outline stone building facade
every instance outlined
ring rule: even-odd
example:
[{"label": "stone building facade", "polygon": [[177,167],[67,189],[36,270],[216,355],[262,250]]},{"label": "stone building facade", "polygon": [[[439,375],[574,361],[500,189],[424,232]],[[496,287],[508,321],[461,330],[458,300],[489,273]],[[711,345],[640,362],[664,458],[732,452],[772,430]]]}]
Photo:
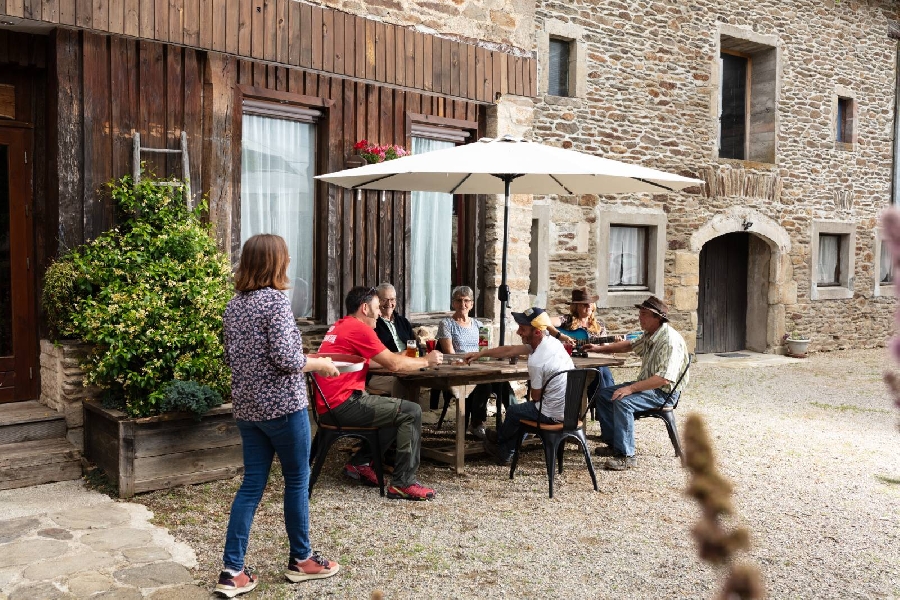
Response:
[{"label": "stone building facade", "polygon": [[[703,319],[724,318],[699,302],[704,289],[745,287],[744,348],[778,352],[783,334],[795,330],[812,336],[811,350],[880,346],[893,330],[893,284],[881,283],[878,215],[891,203],[897,52],[897,43],[888,33],[898,17],[897,3],[806,1],[632,3],[604,0],[600,2],[538,1],[534,19],[539,88],[533,111],[534,137],[544,142],[700,178],[706,185],[672,194],[535,198],[531,213],[517,210],[514,226],[518,275],[527,263],[528,241],[535,246],[531,262],[531,298],[564,312],[571,288],[585,286],[599,294],[600,313],[614,332],[636,329],[634,303],[651,292],[666,299],[673,310],[673,321],[693,346],[703,347]],[[745,57],[750,64],[746,154],[740,159],[720,157],[719,124],[723,52]],[[648,233],[646,287],[639,291],[610,288],[607,260],[611,226],[640,226]],[[567,42],[570,84],[561,96],[548,94],[550,40]],[[746,255],[746,273],[713,273],[709,265],[729,234]],[[839,255],[836,285],[819,285],[819,243],[837,242]],[[853,130],[837,139],[837,120]],[[706,273],[702,267],[704,249],[709,250]]]}]

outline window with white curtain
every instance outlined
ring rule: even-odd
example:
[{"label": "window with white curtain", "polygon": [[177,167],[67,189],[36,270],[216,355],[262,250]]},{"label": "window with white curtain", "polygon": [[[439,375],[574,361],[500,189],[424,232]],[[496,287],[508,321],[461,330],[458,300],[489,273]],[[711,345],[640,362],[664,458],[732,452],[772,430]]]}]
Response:
[{"label": "window with white curtain", "polygon": [[894,281],[892,256],[889,244],[882,240],[880,246],[879,277],[879,283],[891,283]]},{"label": "window with white curtain", "polygon": [[[411,197],[410,268],[409,313],[449,311],[452,280],[453,212],[453,194],[434,192],[412,192]],[[412,153],[416,155],[454,147],[454,142],[412,136]]]},{"label": "window with white curtain", "polygon": [[291,286],[287,292],[295,317],[311,317],[313,308],[314,244],[314,225],[315,209],[314,190],[316,125],[312,123],[247,113],[246,108],[242,120],[241,201],[241,244],[255,234],[265,233],[278,234],[286,240],[291,258],[288,270]]},{"label": "window with white curtain", "polygon": [[648,236],[646,227],[617,226],[612,224],[609,229],[608,276],[608,288],[613,289],[648,289],[647,270],[647,250]]},{"label": "window with white curtain", "polygon": [[841,279],[840,267],[841,235],[821,234],[819,238],[819,246],[817,272],[817,286],[835,286],[840,285]]}]

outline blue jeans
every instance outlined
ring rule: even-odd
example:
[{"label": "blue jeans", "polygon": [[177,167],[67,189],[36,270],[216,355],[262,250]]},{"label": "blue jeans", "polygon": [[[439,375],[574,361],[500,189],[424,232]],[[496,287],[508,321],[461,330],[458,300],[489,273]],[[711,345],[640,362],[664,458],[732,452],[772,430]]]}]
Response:
[{"label": "blue jeans", "polygon": [[538,412],[537,403],[530,401],[526,401],[516,404],[511,404],[506,411],[506,416],[498,433],[498,441],[499,459],[506,461],[510,460],[514,453],[517,440],[522,434],[520,423],[523,420],[534,420],[543,423],[553,423],[557,422]]},{"label": "blue jeans", "polygon": [[587,397],[589,401],[593,399],[598,389],[614,386],[615,384],[614,379],[610,370],[608,367],[599,367],[599,376],[593,379],[589,385],[587,391]]},{"label": "blue jeans", "polygon": [[237,424],[242,438],[244,470],[243,482],[233,501],[227,531],[223,560],[225,568],[236,571],[243,569],[252,521],[266,486],[272,462],[275,454],[279,457],[284,478],[284,519],[290,546],[290,558],[304,560],[311,555],[309,536],[308,497],[310,438],[310,427],[306,409],[274,419],[254,422],[237,420]]},{"label": "blue jeans", "polygon": [[[634,456],[635,451],[634,432],[634,412],[644,410],[658,408],[665,404],[667,394],[660,389],[656,389],[639,392],[627,396],[612,402],[611,397],[614,391],[635,382],[627,382],[622,384],[600,389],[597,393],[597,417],[601,425],[601,439],[609,445],[617,455]],[[677,398],[673,395],[672,401]]]}]

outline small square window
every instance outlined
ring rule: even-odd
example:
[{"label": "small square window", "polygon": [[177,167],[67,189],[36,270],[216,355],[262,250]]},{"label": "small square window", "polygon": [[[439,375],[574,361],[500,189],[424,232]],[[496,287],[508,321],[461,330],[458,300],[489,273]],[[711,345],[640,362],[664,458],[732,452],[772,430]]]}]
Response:
[{"label": "small square window", "polygon": [[570,59],[571,41],[563,39],[555,38],[551,37],[549,41],[549,53],[548,70],[549,74],[548,87],[548,94],[556,96],[570,96]]},{"label": "small square window", "polygon": [[648,227],[640,227],[611,225],[609,231],[609,252],[608,257],[609,273],[608,286],[610,290],[621,291],[644,290],[648,289]]},{"label": "small square window", "polygon": [[835,138],[836,142],[848,144],[853,143],[854,123],[854,102],[852,98],[844,97],[838,97],[837,102],[837,111],[835,123]]},{"label": "small square window", "polygon": [[819,287],[840,285],[841,279],[841,264],[842,236],[830,234],[821,234],[819,240],[819,248],[817,278],[817,284]]}]

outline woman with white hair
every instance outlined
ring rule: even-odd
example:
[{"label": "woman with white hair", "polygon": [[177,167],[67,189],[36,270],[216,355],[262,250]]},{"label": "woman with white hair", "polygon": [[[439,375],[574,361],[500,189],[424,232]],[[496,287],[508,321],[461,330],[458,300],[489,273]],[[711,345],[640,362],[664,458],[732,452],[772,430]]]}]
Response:
[{"label": "woman with white hair", "polygon": [[[454,311],[451,316],[442,320],[439,325],[437,335],[438,349],[445,354],[462,354],[479,351],[479,331],[481,324],[478,320],[470,317],[469,313],[474,306],[474,292],[469,286],[458,286],[453,289],[451,296],[451,307]],[[471,415],[469,433],[482,440],[485,435],[485,423],[487,416],[487,402],[491,393],[496,393],[504,403],[514,402],[514,395],[509,384],[478,384],[467,398],[466,407],[467,416]]]}]

